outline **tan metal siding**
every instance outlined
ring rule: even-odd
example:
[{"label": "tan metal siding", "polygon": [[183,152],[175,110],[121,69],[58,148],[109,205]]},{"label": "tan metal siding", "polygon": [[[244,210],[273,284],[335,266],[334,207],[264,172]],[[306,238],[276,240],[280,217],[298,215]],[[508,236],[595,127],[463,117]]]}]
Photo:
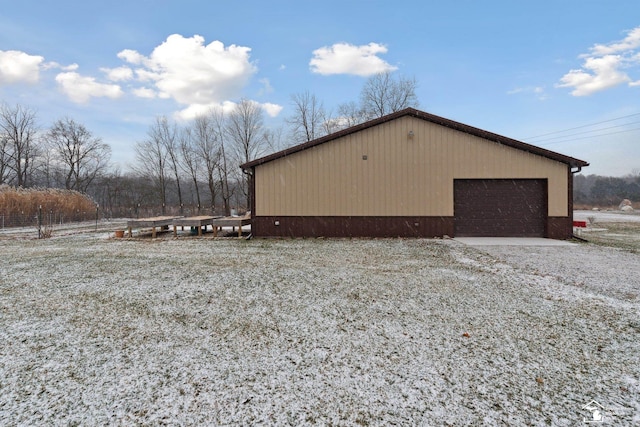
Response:
[{"label": "tan metal siding", "polygon": [[[567,180],[567,165],[547,158],[503,145],[412,117],[403,117],[255,167],[256,189],[255,215],[264,216],[453,216],[453,180],[457,178],[548,178],[548,216],[567,216],[568,185]],[[407,134],[411,129],[415,133],[411,140]]]}]

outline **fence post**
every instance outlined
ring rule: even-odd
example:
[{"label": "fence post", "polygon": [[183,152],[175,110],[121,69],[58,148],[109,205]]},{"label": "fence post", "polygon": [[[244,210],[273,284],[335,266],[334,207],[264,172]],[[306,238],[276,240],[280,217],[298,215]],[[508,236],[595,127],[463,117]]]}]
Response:
[{"label": "fence post", "polygon": [[38,239],[41,239],[42,237],[41,229],[42,225],[42,207],[43,206],[39,205],[38,210],[38,217],[37,215],[38,221]]},{"label": "fence post", "polygon": [[95,225],[95,232],[97,232],[98,226],[98,222],[99,208],[99,204],[96,204],[96,208]]}]

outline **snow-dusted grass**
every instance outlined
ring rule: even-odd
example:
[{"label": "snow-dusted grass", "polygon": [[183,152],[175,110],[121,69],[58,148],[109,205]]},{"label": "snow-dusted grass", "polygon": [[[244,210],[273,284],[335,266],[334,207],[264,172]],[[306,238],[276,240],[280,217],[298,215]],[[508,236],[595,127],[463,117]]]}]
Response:
[{"label": "snow-dusted grass", "polygon": [[595,219],[596,222],[605,222],[610,223],[615,222],[636,223],[640,222],[640,212],[638,211],[629,212],[617,211],[599,211],[577,210],[574,213],[574,219],[579,220],[587,220],[591,217]]},{"label": "snow-dusted grass", "polygon": [[[619,278],[600,275],[593,286],[576,283],[573,269],[563,270],[561,260],[542,269],[522,262],[526,255],[492,253],[448,240],[214,240],[207,238],[107,239],[100,235],[83,234],[45,240],[0,240],[0,425],[149,425],[166,424],[189,425],[314,425],[580,425],[588,413],[580,408],[593,399],[609,409],[604,418],[621,425],[640,423],[640,327],[638,277],[630,275],[619,292]],[[535,248],[558,260],[585,249],[594,270],[598,262],[609,263],[610,247]],[[636,254],[617,258],[621,270],[638,264]]]},{"label": "snow-dusted grass", "polygon": [[574,228],[574,233],[580,237],[589,241],[589,242],[621,249],[634,253],[640,254],[640,212],[636,211],[630,212],[612,211],[574,211],[574,219],[588,220],[588,226],[585,228]]}]

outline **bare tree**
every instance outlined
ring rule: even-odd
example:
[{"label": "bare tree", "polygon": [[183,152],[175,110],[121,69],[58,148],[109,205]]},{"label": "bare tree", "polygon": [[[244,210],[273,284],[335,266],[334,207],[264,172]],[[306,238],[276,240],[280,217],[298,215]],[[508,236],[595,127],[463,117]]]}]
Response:
[{"label": "bare tree", "polygon": [[0,185],[9,183],[11,176],[10,174],[11,170],[10,166],[11,158],[11,151],[9,142],[8,138],[3,135],[5,134],[0,134]]},{"label": "bare tree", "polygon": [[293,114],[286,121],[290,126],[293,139],[295,143],[310,141],[322,136],[327,133],[323,127],[326,116],[322,102],[313,95],[307,92],[291,95],[291,103],[293,107]]},{"label": "bare tree", "polygon": [[56,158],[55,153],[45,135],[40,141],[38,145],[39,149],[36,173],[33,180],[36,186],[41,186],[43,185],[47,188],[51,188],[56,184],[54,180],[57,171]]},{"label": "bare tree", "polygon": [[[232,110],[228,117],[226,131],[234,145],[235,157],[237,162],[236,166],[242,163],[248,162],[260,156],[264,152],[265,146],[265,135],[263,123],[263,112],[260,106],[255,102],[244,99]],[[242,174],[241,179],[241,188],[246,201],[246,205],[247,209],[252,210],[249,189],[249,178],[246,174]]]},{"label": "bare tree", "polygon": [[266,148],[270,151],[273,152],[279,151],[284,148],[283,143],[283,133],[284,131],[282,126],[277,126],[279,127],[272,128],[265,131],[264,135]]},{"label": "bare tree", "polygon": [[157,118],[152,130],[153,136],[155,138],[162,144],[167,155],[166,159],[166,164],[173,175],[176,185],[178,200],[180,207],[180,213],[183,214],[183,199],[181,183],[180,168],[180,161],[179,157],[180,153],[179,146],[177,139],[177,126],[169,121],[165,116],[162,116]]},{"label": "bare tree", "polygon": [[193,141],[194,150],[203,163],[207,179],[207,182],[211,200],[211,210],[215,211],[215,201],[217,194],[218,185],[216,181],[216,170],[219,164],[220,154],[219,143],[211,115],[199,115],[194,120],[191,133]]},{"label": "bare tree", "polygon": [[342,129],[340,125],[341,122],[339,118],[333,116],[332,110],[324,110],[323,114],[322,125],[322,136],[330,134],[338,131]]},{"label": "bare tree", "polygon": [[[229,158],[228,141],[226,129],[226,118],[222,110],[214,110],[211,114],[216,136],[219,142],[220,151],[219,156],[218,171],[224,210],[226,216],[229,216],[231,212],[231,199],[233,195],[233,189],[230,188],[229,181],[233,174],[233,173],[230,169],[231,163]],[[237,167],[233,169],[237,172]]]},{"label": "bare tree", "polygon": [[[0,106],[0,137],[2,141],[0,145],[0,161],[2,165],[0,169],[0,182],[8,179],[20,187],[26,187],[28,182],[37,152],[37,145],[36,136],[38,131],[36,123],[36,114],[34,110],[18,105],[11,107],[4,104]],[[12,176],[9,178],[9,170]]]},{"label": "bare tree", "polygon": [[340,129],[348,128],[367,121],[367,115],[363,107],[354,101],[351,101],[346,103],[340,104],[338,108],[338,117],[333,120],[336,121],[336,126]]},{"label": "bare tree", "polygon": [[367,80],[361,92],[360,99],[362,109],[366,112],[367,119],[371,119],[383,116],[403,109],[409,107],[418,107],[418,101],[415,92],[417,85],[415,78],[410,79],[401,77],[395,80],[390,72],[382,72],[374,75]]},{"label": "bare tree", "polygon": [[108,169],[111,152],[111,148],[82,125],[69,118],[64,118],[55,122],[46,135],[47,140],[51,146],[59,166],[64,176],[65,188],[85,192],[95,178]]},{"label": "bare tree", "polygon": [[162,141],[162,133],[159,128],[159,124],[158,120],[149,128],[146,139],[135,144],[136,157],[138,161],[136,170],[140,175],[149,177],[155,184],[162,206],[162,214],[166,213],[167,191],[167,156],[166,147]]},{"label": "bare tree", "polygon": [[120,169],[116,167],[97,179],[92,186],[90,193],[93,199],[98,202],[104,214],[108,217],[112,217],[116,215],[122,214],[122,207],[125,203],[125,199],[123,195],[125,192],[124,178]]},{"label": "bare tree", "polygon": [[201,160],[196,149],[192,129],[187,127],[181,130],[179,137],[179,143],[181,155],[183,162],[182,167],[185,172],[189,174],[193,183],[196,194],[197,208],[199,214],[202,207],[198,177],[200,172]]}]

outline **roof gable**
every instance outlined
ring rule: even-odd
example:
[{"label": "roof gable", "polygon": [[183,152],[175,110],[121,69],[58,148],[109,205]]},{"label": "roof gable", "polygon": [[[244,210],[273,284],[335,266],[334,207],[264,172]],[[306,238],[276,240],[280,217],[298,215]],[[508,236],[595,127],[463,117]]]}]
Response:
[{"label": "roof gable", "polygon": [[405,116],[413,117],[485,139],[494,142],[535,154],[578,168],[589,166],[588,162],[558,153],[513,139],[428,113],[412,108],[407,108],[400,111],[330,134],[320,138],[297,145],[241,165],[242,169],[246,170],[287,156],[340,138]]}]

